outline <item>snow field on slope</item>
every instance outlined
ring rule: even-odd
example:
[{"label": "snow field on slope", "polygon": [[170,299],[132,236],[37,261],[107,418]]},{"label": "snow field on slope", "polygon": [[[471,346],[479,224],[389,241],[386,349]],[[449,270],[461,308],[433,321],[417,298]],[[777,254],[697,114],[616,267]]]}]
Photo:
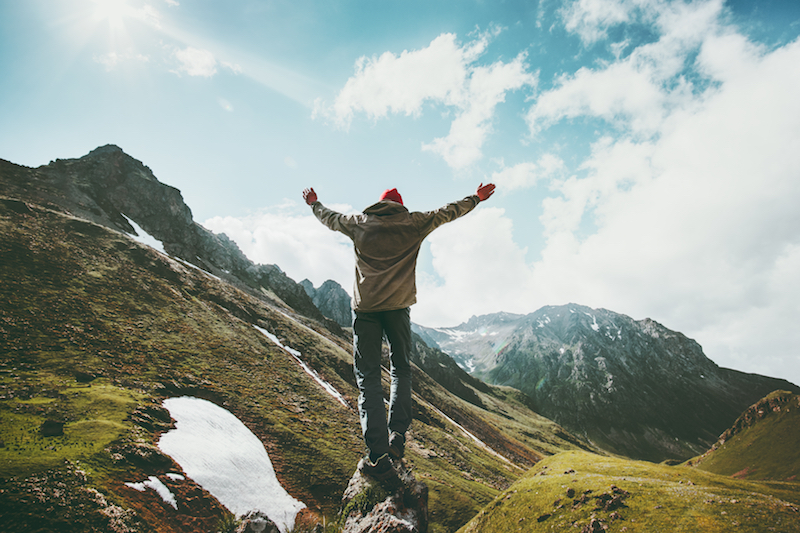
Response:
[{"label": "snow field on slope", "polygon": [[163,405],[176,421],[176,428],[162,435],[158,444],[159,448],[174,459],[189,477],[199,484],[233,513],[240,516],[252,510],[261,510],[285,533],[293,528],[296,515],[305,505],[287,493],[278,481],[270,459],[262,443],[241,421],[228,411],[207,400],[185,396],[163,400]]},{"label": "snow field on slope", "polygon": [[341,394],[331,385],[322,379],[316,371],[308,366],[301,358],[302,353],[294,349],[281,343],[279,339],[275,335],[256,325],[252,326],[268,338],[274,343],[291,355],[307,374],[313,378],[325,391],[344,406],[349,407]]}]

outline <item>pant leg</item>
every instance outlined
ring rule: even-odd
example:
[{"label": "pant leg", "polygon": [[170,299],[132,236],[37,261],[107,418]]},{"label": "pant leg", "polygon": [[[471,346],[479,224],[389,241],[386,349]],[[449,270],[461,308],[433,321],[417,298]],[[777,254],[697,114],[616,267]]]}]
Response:
[{"label": "pant leg", "polygon": [[381,347],[383,335],[383,329],[380,318],[379,313],[362,313],[356,312],[353,324],[354,332],[354,372],[360,393],[358,402],[361,425],[365,443],[373,460],[388,452],[388,433],[383,391],[381,385]]},{"label": "pant leg", "polygon": [[410,354],[412,345],[410,323],[410,308],[381,313],[382,317],[383,328],[389,341],[391,349],[391,367],[390,371],[391,379],[391,388],[389,409],[388,430],[399,433],[404,436],[412,421],[412,378],[410,362]]}]

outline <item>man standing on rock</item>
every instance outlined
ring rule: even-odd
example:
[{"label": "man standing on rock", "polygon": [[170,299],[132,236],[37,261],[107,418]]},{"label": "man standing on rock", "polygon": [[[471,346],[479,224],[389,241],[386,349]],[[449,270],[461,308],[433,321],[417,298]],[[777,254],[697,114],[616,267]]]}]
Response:
[{"label": "man standing on rock", "polygon": [[[389,482],[397,478],[389,458],[400,459],[404,456],[405,434],[412,420],[410,351],[411,347],[410,306],[416,302],[415,267],[422,240],[436,228],[466,214],[494,193],[495,184],[481,184],[473,195],[430,212],[409,212],[396,188],[385,191],[378,202],[356,215],[344,215],[322,206],[312,188],[303,190],[303,198],[320,221],[332,230],[341,232],[353,241],[356,259],[356,277],[353,302],[354,370],[359,390],[359,412],[363,434],[368,454],[361,463],[363,471],[382,482]],[[384,332],[390,344],[391,380],[388,425],[381,385],[381,346]]]}]

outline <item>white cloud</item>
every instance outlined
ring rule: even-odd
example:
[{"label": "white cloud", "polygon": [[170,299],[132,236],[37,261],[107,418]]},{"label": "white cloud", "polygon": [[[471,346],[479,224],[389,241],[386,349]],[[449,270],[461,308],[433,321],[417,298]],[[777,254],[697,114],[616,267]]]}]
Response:
[{"label": "white cloud", "polygon": [[329,110],[320,100],[315,103],[315,116],[327,114],[341,127],[348,128],[356,113],[364,113],[373,121],[391,114],[419,115],[425,102],[444,105],[454,109],[456,113],[448,135],[423,144],[423,149],[440,154],[452,168],[462,168],[481,158],[481,149],[491,130],[491,122],[496,106],[504,101],[506,93],[536,83],[536,77],[528,72],[524,52],[508,63],[498,61],[488,66],[473,65],[488,47],[491,34],[485,33],[463,46],[458,43],[454,34],[441,34],[425,48],[396,55],[388,51],[378,57],[361,57],[356,64],[356,73],[346,83]]},{"label": "white cloud", "polygon": [[607,31],[610,27],[629,21],[633,12],[642,5],[650,3],[646,0],[642,1],[630,0],[577,0],[563,6],[560,12],[567,30],[578,34],[584,43],[591,44],[607,37]]},{"label": "white cloud", "polygon": [[[317,287],[328,279],[335,279],[350,293],[354,278],[354,263],[352,245],[345,235],[334,232],[322,225],[305,205],[299,206],[291,201],[283,205],[264,210],[259,213],[243,217],[215,217],[203,222],[203,226],[216,233],[224,233],[234,241],[251,261],[262,264],[276,264],[297,282],[307,278]],[[353,211],[350,206],[327,206],[344,213]]]},{"label": "white cloud", "polygon": [[332,111],[338,124],[348,128],[355,112],[363,112],[372,119],[385,117],[389,112],[410,115],[419,114],[423,101],[430,100],[456,105],[465,101],[464,87],[468,76],[468,68],[484,51],[488,43],[485,37],[463,47],[458,44],[454,34],[441,34],[424,49],[412,51],[403,51],[399,56],[387,51],[378,57],[360,57],[356,63],[356,73],[346,83],[334,102]]},{"label": "white cloud", "polygon": [[118,64],[120,60],[120,56],[115,52],[107,52],[109,53],[98,55],[94,55],[93,60],[97,63],[101,64],[105,66],[107,70],[110,70]]},{"label": "white cloud", "polygon": [[500,191],[507,192],[533,187],[539,180],[551,178],[564,170],[564,162],[558,157],[552,154],[548,153],[540,157],[539,162],[526,162],[520,163],[511,167],[505,167],[498,171],[493,172],[489,181],[497,185]]},{"label": "white cloud", "polygon": [[520,54],[510,63],[497,62],[488,67],[477,67],[472,70],[466,89],[466,103],[460,106],[461,110],[451,125],[450,131],[447,137],[439,138],[428,144],[423,144],[423,149],[437,153],[454,169],[461,169],[480,159],[482,155],[481,149],[487,137],[491,132],[491,122],[496,106],[505,101],[505,94],[509,91],[516,90],[526,85],[535,85],[536,77],[528,73],[524,54]]},{"label": "white cloud", "polygon": [[210,51],[191,47],[183,49],[179,49],[174,52],[174,56],[178,60],[180,64],[175,72],[179,74],[184,73],[193,76],[212,77],[217,71],[217,62],[214,56]]},{"label": "white cloud", "polygon": [[[554,88],[541,94],[526,116],[532,135],[562,120],[585,116],[601,118],[616,127],[640,136],[650,136],[658,133],[666,116],[673,110],[693,103],[693,87],[684,76],[690,52],[697,50],[706,38],[719,32],[718,19],[722,9],[721,1],[685,3],[681,2],[667,3],[663,2],[590,0],[577,2],[570,8],[582,7],[592,13],[616,13],[612,20],[626,21],[635,8],[644,13],[643,18],[650,19],[660,34],[658,41],[638,46],[625,58],[594,68],[582,67],[573,74],[563,74],[556,82]],[[618,54],[618,50],[612,43],[611,50]]]},{"label": "white cloud", "polygon": [[136,16],[140,18],[145,22],[149,24],[157,29],[161,29],[161,16],[160,12],[150,5],[146,4],[140,11],[136,12]]},{"label": "white cloud", "polygon": [[481,206],[464,217],[439,228],[427,238],[433,258],[433,267],[440,280],[418,273],[418,302],[412,310],[412,319],[416,322],[428,326],[451,326],[467,319],[471,316],[501,311],[514,312],[531,312],[530,295],[534,293],[533,278],[525,260],[525,250],[518,247],[513,239],[513,224],[502,208]]},{"label": "white cloud", "polygon": [[224,61],[220,63],[224,67],[229,69],[233,73],[238,75],[243,73],[243,68],[238,64],[231,63],[229,62],[224,62]]},{"label": "white cloud", "polygon": [[145,63],[149,62],[149,57],[143,54],[131,51],[119,53],[113,51],[107,53],[93,56],[93,61],[105,66],[106,70],[111,71],[119,64],[128,61],[136,61],[141,63]]}]

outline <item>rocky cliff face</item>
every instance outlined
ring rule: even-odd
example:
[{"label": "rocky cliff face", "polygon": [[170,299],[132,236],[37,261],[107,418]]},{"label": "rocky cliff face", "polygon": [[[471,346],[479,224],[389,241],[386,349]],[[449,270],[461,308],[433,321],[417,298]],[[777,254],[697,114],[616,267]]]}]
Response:
[{"label": "rocky cliff face", "polygon": [[796,408],[800,408],[800,397],[796,394],[792,394],[787,391],[776,391],[752,405],[737,419],[733,425],[720,435],[719,440],[715,447],[722,445],[728,440],[753,426],[773,413],[780,412],[785,406],[792,406]]},{"label": "rocky cliff face", "polygon": [[[5,195],[66,212],[128,234],[137,234],[128,219],[133,221],[149,234],[162,242],[166,252],[230,281],[237,281],[257,294],[270,293],[298,312],[320,321],[326,320],[302,288],[275,265],[257,265],[251,262],[226,235],[216,235],[193,221],[191,210],[184,202],[179,190],[160,182],[148,167],[126,154],[117,146],[107,144],[78,159],[56,160],[47,165],[33,169],[0,160],[0,181]],[[338,326],[328,319],[327,324],[338,331]]]},{"label": "rocky cliff face", "polygon": [[417,329],[419,333],[455,358],[470,373],[491,383],[516,387],[532,398],[537,411],[574,431],[581,433],[605,448],[633,457],[660,461],[668,458],[685,459],[709,447],[746,407],[775,389],[798,389],[786,381],[720,368],[705,356],[696,342],[649,319],[637,321],[618,313],[571,304],[566,306],[543,308],[529,315],[496,314],[477,317],[455,328]]},{"label": "rocky cliff face", "polygon": [[348,293],[336,282],[332,280],[325,281],[319,288],[315,288],[310,280],[306,279],[300,282],[300,284],[311,299],[314,304],[324,316],[334,321],[342,327],[352,327],[352,316],[351,299]]}]

